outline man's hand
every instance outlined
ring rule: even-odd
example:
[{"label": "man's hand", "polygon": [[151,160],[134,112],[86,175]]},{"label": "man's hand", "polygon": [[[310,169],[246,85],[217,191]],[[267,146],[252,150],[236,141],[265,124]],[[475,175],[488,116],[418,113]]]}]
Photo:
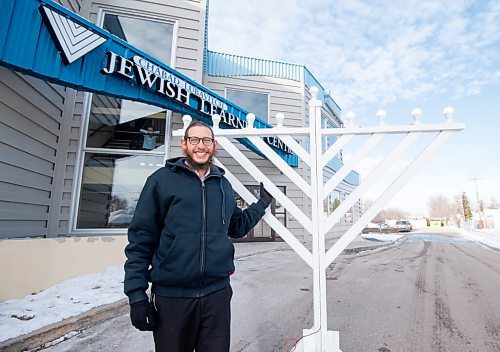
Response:
[{"label": "man's hand", "polygon": [[154,310],[151,304],[146,300],[141,300],[143,301],[136,302],[130,305],[130,316],[132,324],[134,327],[141,331],[152,331],[155,326],[155,321]]},{"label": "man's hand", "polygon": [[260,182],[260,197],[259,199],[264,203],[266,207],[270,205],[273,199],[272,195],[267,191],[265,189],[262,182]]}]

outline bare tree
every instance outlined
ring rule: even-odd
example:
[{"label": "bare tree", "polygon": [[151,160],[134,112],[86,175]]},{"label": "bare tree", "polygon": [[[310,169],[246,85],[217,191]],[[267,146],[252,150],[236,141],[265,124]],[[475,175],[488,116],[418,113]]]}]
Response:
[{"label": "bare tree", "polygon": [[409,215],[407,212],[398,208],[386,208],[388,209],[384,209],[377,214],[373,221],[376,222],[382,222],[386,220],[387,219],[391,219],[395,220],[400,219],[404,219],[408,217]]},{"label": "bare tree", "polygon": [[363,199],[362,204],[362,212],[365,213],[374,203],[375,202],[369,199]]},{"label": "bare tree", "polygon": [[431,218],[439,218],[446,219],[447,221],[451,220],[455,220],[456,216],[456,206],[455,202],[449,200],[446,196],[442,195],[436,195],[430,197],[428,201],[428,205],[430,210],[429,213]]},{"label": "bare tree", "polygon": [[384,209],[383,211],[385,214],[387,219],[393,219],[395,220],[399,219],[403,219],[408,218],[409,214],[409,213],[405,211],[398,208],[387,208],[389,209]]},{"label": "bare tree", "polygon": [[[394,220],[407,218],[409,215],[409,213],[405,211],[398,208],[389,208],[381,210],[375,217],[374,217],[372,221],[376,223],[379,223],[384,221],[387,219],[394,219]],[[366,212],[371,205],[373,205],[374,202],[370,200],[363,200],[363,212]]]}]

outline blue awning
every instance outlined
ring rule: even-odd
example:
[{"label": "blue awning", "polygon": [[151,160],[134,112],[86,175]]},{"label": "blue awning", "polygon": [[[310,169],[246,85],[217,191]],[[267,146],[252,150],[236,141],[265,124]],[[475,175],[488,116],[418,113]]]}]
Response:
[{"label": "blue awning", "polygon": [[[83,18],[52,1],[46,0],[3,0],[0,15],[0,65],[47,81],[81,90],[156,105],[183,114],[188,114],[211,125],[211,115],[218,112],[222,117],[221,128],[241,128],[245,126],[247,111],[213,92],[207,88]],[[280,150],[273,147],[282,158],[291,166],[298,166],[298,157],[286,150]],[[272,126],[257,117],[254,126],[258,128],[271,128]],[[239,140],[256,153],[261,154],[247,139]]]}]

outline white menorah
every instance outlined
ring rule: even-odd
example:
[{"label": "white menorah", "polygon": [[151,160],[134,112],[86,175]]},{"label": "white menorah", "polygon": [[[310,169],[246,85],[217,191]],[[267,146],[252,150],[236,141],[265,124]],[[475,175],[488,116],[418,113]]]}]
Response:
[{"label": "white menorah", "polygon": [[[312,329],[303,329],[303,337],[293,351],[312,352],[341,352],[339,342],[339,331],[327,331],[326,269],[343,251],[384,206],[439,148],[451,134],[461,130],[465,127],[463,123],[453,123],[453,108],[445,108],[443,112],[447,122],[440,124],[421,124],[421,112],[418,108],[411,112],[415,122],[411,125],[395,126],[386,125],[384,121],[386,114],[384,110],[378,110],[377,115],[381,124],[373,127],[357,127],[353,125],[354,114],[350,113],[346,115],[348,122],[347,127],[339,128],[320,128],[322,102],[317,99],[318,88],[312,87],[310,91],[312,96],[309,102],[309,127],[283,127],[284,115],[280,113],[276,115],[277,127],[257,129],[253,126],[255,114],[247,114],[247,127],[243,129],[219,129],[220,115],[212,115],[213,129],[219,146],[223,148],[258,182],[263,182],[266,189],[312,236],[312,253],[268,210],[263,218],[313,270],[313,289],[314,323]],[[326,251],[325,236],[330,230],[383,175],[389,168],[423,133],[435,133],[434,137],[418,156],[414,158],[400,174],[375,201],[330,248]],[[323,201],[381,140],[387,134],[400,134],[405,135],[402,139],[355,189],[329,216],[324,213]],[[230,138],[246,138],[252,143],[286,176],[312,200],[311,219],[294,203],[234,145]],[[310,169],[310,184],[306,181],[260,138],[265,136],[278,136]],[[323,169],[347,144],[352,138],[359,135],[370,136],[367,140],[345,164],[324,184]],[[226,176],[237,193],[250,205],[258,199],[219,161],[215,159],[215,163],[226,171]],[[322,145],[322,136],[337,135],[337,140],[323,154]],[[291,136],[309,136],[310,151],[308,151]],[[185,130],[191,121],[191,116],[183,116],[184,128],[173,132],[173,136],[183,136]]]}]

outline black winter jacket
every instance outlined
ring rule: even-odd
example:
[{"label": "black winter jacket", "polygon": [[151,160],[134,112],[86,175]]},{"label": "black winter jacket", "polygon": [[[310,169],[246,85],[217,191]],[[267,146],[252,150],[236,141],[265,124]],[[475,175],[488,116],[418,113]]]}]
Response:
[{"label": "black winter jacket", "polygon": [[228,236],[237,238],[243,236],[254,227],[264,214],[267,204],[259,200],[243,211],[237,207],[232,188],[222,169],[212,165],[209,176],[202,182],[196,173],[190,170],[184,163],[184,157],[167,160],[166,166],[153,173],[147,180],[139,198],[128,232],[129,243],[125,250],[126,256],[124,290],[131,304],[147,298],[148,281],[152,282],[152,292],[158,295],[168,297],[202,297],[225,287],[229,284],[229,277],[234,271],[234,247]]}]

